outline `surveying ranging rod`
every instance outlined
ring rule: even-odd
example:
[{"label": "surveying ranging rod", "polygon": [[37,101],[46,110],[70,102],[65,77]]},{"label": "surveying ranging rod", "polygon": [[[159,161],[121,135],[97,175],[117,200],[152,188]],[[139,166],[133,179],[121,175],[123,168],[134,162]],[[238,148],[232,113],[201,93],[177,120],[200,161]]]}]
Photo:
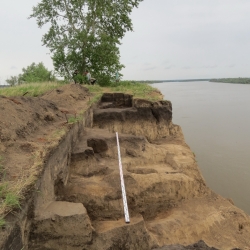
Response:
[{"label": "surveying ranging rod", "polygon": [[124,180],[122,166],[120,150],[119,140],[117,131],[116,133],[117,144],[118,154],[119,165],[120,173],[121,185],[123,201],[124,210],[125,220],[126,223],[130,223],[129,213],[128,208],[126,194]]}]

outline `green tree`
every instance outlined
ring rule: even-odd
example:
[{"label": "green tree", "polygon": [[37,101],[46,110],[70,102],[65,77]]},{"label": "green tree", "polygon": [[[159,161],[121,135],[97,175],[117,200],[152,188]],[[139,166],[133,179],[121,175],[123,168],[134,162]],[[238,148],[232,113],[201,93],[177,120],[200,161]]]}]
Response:
[{"label": "green tree", "polygon": [[18,84],[18,79],[19,81],[18,76],[10,76],[10,78],[8,79],[6,79],[6,81],[9,85],[13,86]]},{"label": "green tree", "polygon": [[34,62],[26,68],[23,68],[22,71],[23,73],[19,75],[18,83],[27,82],[39,82],[50,81],[54,81],[55,79],[55,77],[53,73],[46,68],[42,62],[35,64]]},{"label": "green tree", "polygon": [[50,25],[49,31],[43,35],[42,42],[50,49],[55,69],[60,75],[66,78],[72,78],[72,74],[74,70],[78,70],[82,75],[88,69],[101,85],[107,85],[115,76],[115,72],[120,70],[124,66],[120,64],[120,54],[118,46],[127,31],[132,31],[132,23],[129,16],[134,7],[138,7],[138,4],[143,0],[49,0],[42,0],[33,8],[33,12],[30,17],[36,18],[38,26],[41,27],[46,24]]},{"label": "green tree", "polygon": [[41,62],[37,64],[33,63],[25,68],[22,69],[22,73],[17,76],[12,76],[8,79],[6,79],[6,81],[9,85],[13,86],[19,84],[27,82],[27,83],[32,82],[37,82],[54,81],[56,80],[55,76],[52,71],[50,71],[46,68],[42,62]]}]

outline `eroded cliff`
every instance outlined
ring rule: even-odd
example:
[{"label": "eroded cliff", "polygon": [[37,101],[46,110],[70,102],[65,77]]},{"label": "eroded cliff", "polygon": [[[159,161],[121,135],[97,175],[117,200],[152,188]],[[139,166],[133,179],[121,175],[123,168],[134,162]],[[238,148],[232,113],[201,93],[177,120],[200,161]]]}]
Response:
[{"label": "eroded cliff", "polygon": [[[74,250],[93,249],[154,249],[178,244],[186,246],[202,240],[209,246],[219,249],[231,249],[235,248],[246,249],[250,248],[250,217],[241,210],[236,207],[228,200],[214,193],[207,187],[196,162],[195,157],[185,141],[180,127],[172,123],[172,106],[170,101],[149,102],[145,100],[135,99],[132,96],[120,93],[110,93],[104,95],[98,105],[87,110],[83,115],[83,120],[71,125],[68,131],[58,143],[44,163],[44,169],[35,187],[40,192],[31,198],[29,218],[23,216],[20,222],[16,224],[21,234],[20,245],[24,245],[28,249],[70,249]],[[130,216],[130,223],[126,224],[124,220],[115,132],[119,133],[122,160],[127,197]],[[84,88],[78,88],[72,105],[79,102],[79,95],[84,100]],[[62,94],[63,89],[45,96],[43,100],[49,100],[53,96]],[[57,99],[53,98],[54,105],[60,107],[64,105],[61,97],[57,104]],[[3,249],[18,249],[7,243]]]}]

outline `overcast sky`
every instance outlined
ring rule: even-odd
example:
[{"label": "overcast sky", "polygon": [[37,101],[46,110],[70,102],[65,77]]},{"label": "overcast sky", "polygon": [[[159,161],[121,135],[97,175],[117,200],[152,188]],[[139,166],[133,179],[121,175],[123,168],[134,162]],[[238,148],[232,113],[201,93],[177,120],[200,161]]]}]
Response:
[{"label": "overcast sky", "polygon": [[[250,77],[250,0],[144,0],[137,9],[133,11],[132,17],[134,32],[127,33],[120,48],[121,52],[121,61],[126,67],[122,71],[125,79],[143,80],[164,79],[216,78],[229,77]],[[21,73],[21,69],[28,66],[33,62],[43,62],[48,69],[53,69],[52,62],[48,54],[49,50],[42,46],[41,39],[45,31],[37,28],[35,19],[26,19],[31,13],[32,8],[39,0],[1,0],[0,17],[0,29],[1,33],[0,44],[0,81],[2,85],[7,77]]]}]

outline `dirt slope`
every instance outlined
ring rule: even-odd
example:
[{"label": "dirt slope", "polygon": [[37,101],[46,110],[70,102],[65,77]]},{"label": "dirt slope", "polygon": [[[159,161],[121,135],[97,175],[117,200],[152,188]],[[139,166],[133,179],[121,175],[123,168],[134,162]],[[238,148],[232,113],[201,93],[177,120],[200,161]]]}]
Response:
[{"label": "dirt slope", "polygon": [[[8,183],[13,186],[13,190],[20,195],[32,181],[32,176],[36,174],[37,170],[35,166],[38,162],[42,161],[46,147],[48,149],[53,142],[59,138],[61,133],[67,128],[67,118],[78,116],[80,112],[88,107],[88,102],[91,95],[88,90],[80,85],[70,84],[58,89],[51,91],[40,97],[8,97],[0,96],[0,155],[2,159],[1,163],[5,168],[0,174],[1,182]],[[5,208],[1,205],[0,210],[0,215],[4,212]]]}]

